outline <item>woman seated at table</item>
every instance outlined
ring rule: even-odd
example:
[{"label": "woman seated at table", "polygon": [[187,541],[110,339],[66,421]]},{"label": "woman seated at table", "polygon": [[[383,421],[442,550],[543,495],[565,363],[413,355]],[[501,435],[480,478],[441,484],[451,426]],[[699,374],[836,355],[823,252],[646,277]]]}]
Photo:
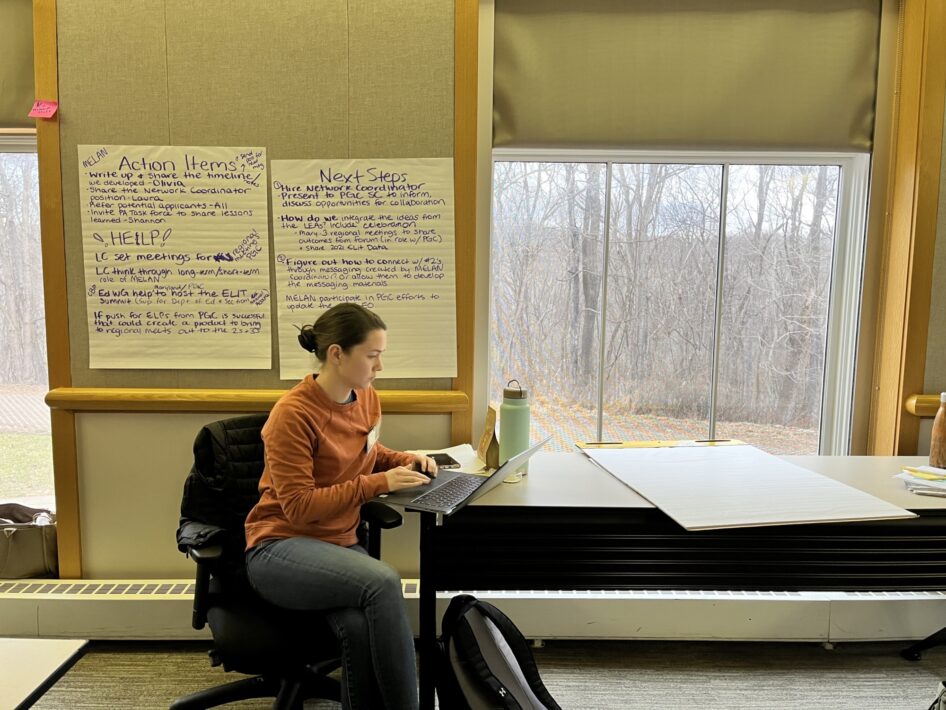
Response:
[{"label": "woman seated at table", "polygon": [[343,705],[347,708],[417,708],[417,696],[414,648],[398,573],[388,565],[368,556],[357,540],[361,505],[382,493],[418,486],[429,481],[428,474],[436,475],[436,464],[428,457],[389,450],[378,441],[381,419],[380,401],[371,384],[382,368],[382,355],[386,347],[386,325],[376,314],[358,305],[345,303],[332,307],[299,333],[300,345],[314,354],[320,364],[317,374],[309,375],[277,401],[262,432],[265,449],[265,469],[259,484],[261,498],[246,520],[248,577],[255,590],[270,603],[292,610],[333,610],[327,615],[340,641],[343,655]]}]

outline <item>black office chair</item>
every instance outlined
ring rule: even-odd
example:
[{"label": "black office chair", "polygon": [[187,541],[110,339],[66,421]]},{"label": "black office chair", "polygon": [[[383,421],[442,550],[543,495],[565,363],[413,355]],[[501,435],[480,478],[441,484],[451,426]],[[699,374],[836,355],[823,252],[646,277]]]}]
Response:
[{"label": "black office chair", "polygon": [[[269,604],[257,596],[246,580],[244,519],[258,499],[258,482],[264,468],[263,445],[260,433],[268,415],[250,415],[218,421],[201,428],[194,445],[195,463],[185,483],[180,525],[177,533],[178,547],[197,563],[192,625],[199,630],[209,623],[214,645],[209,654],[213,665],[253,676],[182,697],[171,705],[172,710],[189,710],[212,707],[242,699],[274,696],[274,709],[301,710],[307,698],[340,699],[340,683],[327,675],[340,666],[340,646],[323,613],[288,611]],[[373,501],[362,506],[363,528],[359,535],[373,557],[380,557],[380,530],[400,526],[402,516],[385,505]]]}]

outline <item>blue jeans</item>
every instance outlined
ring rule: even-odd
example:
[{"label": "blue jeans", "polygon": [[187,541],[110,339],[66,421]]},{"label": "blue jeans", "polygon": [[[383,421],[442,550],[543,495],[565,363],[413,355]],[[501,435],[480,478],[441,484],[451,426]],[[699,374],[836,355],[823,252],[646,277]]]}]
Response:
[{"label": "blue jeans", "polygon": [[343,659],[343,704],[345,708],[387,708],[399,710],[415,710],[418,705],[413,637],[408,620],[398,573],[388,565],[372,558],[358,545],[347,548],[313,538],[297,537],[264,542],[247,552],[247,570],[250,583],[260,596],[274,605],[293,610],[330,610],[327,617],[341,643]]}]

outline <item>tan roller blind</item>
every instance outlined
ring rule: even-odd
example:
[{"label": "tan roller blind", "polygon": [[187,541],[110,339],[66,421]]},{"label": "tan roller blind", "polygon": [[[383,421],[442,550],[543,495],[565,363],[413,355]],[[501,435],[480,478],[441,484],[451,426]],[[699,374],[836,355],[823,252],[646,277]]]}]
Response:
[{"label": "tan roller blind", "polygon": [[0,0],[0,128],[21,127],[32,127],[35,121],[27,116],[34,102],[32,16],[32,0]]},{"label": "tan roller blind", "polygon": [[872,136],[879,27],[880,0],[541,0],[495,0],[494,146],[566,146],[869,150]]}]

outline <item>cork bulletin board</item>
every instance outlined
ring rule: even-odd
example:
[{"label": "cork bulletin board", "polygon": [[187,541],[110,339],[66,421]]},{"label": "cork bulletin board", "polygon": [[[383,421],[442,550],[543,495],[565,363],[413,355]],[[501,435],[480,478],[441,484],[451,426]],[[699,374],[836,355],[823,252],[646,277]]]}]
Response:
[{"label": "cork bulletin board", "polygon": [[[204,146],[250,146],[264,148],[267,160],[452,158],[454,150],[454,3],[432,0],[405,3],[388,0],[284,0],[188,3],[181,0],[144,0],[126,5],[100,0],[59,1],[57,17],[63,219],[73,387],[286,388],[278,367],[278,334],[272,330],[272,366],[267,369],[90,369],[80,203],[78,145]],[[381,389],[450,389],[449,378],[382,380]],[[271,220],[265,236],[272,244]]]}]

